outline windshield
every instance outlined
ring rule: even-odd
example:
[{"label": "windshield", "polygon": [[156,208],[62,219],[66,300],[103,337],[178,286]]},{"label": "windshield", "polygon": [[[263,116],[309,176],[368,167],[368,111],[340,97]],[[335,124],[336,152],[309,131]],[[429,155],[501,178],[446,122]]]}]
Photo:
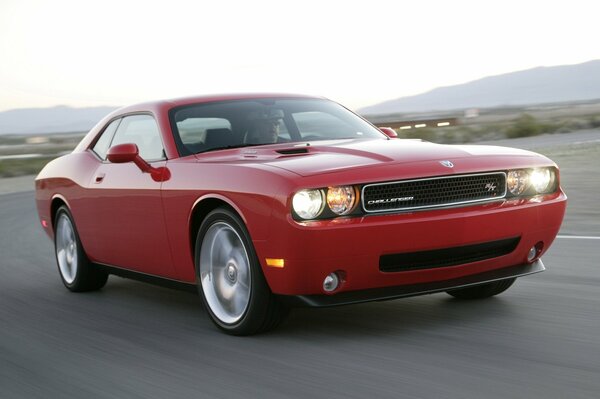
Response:
[{"label": "windshield", "polygon": [[174,109],[171,113],[171,120],[177,144],[182,155],[186,155],[221,149],[280,143],[344,139],[387,138],[379,130],[338,104],[327,100],[315,99],[252,99],[210,103],[195,104]]}]

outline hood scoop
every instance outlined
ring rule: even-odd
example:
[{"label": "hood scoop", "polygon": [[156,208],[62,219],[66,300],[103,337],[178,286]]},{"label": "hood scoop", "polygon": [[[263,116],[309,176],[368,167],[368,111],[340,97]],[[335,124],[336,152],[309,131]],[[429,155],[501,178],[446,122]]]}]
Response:
[{"label": "hood scoop", "polygon": [[309,152],[307,147],[296,147],[294,148],[289,148],[278,150],[276,152],[283,155],[295,155],[306,154]]}]

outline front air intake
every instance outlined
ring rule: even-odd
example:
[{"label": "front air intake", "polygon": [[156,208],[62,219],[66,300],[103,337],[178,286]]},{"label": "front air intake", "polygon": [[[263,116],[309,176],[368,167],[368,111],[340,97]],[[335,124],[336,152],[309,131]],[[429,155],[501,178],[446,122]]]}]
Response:
[{"label": "front air intake", "polygon": [[380,257],[379,266],[380,271],[385,272],[397,272],[436,268],[452,266],[490,259],[509,254],[515,250],[520,240],[520,236],[506,239],[475,244],[471,245],[415,252],[384,255]]}]

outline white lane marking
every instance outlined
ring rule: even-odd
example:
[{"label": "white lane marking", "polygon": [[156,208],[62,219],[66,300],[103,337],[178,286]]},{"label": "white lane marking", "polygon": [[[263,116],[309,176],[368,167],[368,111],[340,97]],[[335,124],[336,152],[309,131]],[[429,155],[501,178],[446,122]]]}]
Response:
[{"label": "white lane marking", "polygon": [[600,139],[595,139],[593,140],[581,141],[577,141],[570,144],[576,145],[592,143],[600,142]]},{"label": "white lane marking", "polygon": [[558,235],[555,237],[559,238],[576,239],[596,240],[600,240],[600,237],[592,236],[584,236],[566,235]]},{"label": "white lane marking", "polygon": [[0,160],[22,159],[40,158],[44,156],[43,154],[17,154],[13,155],[4,155],[0,156]]}]

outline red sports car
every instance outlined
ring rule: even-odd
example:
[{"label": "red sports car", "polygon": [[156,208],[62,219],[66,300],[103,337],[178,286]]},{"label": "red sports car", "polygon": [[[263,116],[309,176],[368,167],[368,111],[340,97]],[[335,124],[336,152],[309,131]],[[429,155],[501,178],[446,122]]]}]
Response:
[{"label": "red sports car", "polygon": [[36,198],[41,224],[54,242],[59,272],[65,286],[72,291],[96,290],[105,285],[109,273],[199,291],[214,324],[228,333],[242,335],[273,329],[293,305],[329,306],[403,297],[445,291],[458,298],[486,298],[503,292],[519,277],[545,270],[540,257],[550,246],[560,228],[567,200],[560,187],[558,167],[548,158],[528,151],[499,147],[468,145],[456,146],[393,138],[338,104],[322,98],[292,95],[221,95],[139,104],[114,111],[91,130],[73,152],[49,163],[36,178]]}]

